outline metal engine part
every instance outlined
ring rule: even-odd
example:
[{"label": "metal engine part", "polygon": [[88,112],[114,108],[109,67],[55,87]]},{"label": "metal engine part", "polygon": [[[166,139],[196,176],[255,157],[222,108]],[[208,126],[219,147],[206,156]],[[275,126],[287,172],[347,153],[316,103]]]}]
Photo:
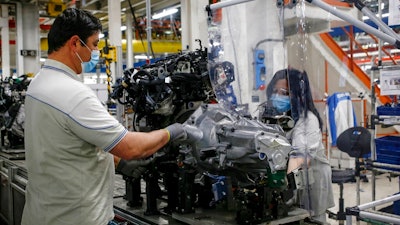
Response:
[{"label": "metal engine part", "polygon": [[[269,126],[258,121],[232,114],[219,104],[206,104],[198,108],[186,122],[187,124],[198,127],[203,133],[203,138],[193,143],[196,150],[194,157],[197,161],[192,163],[187,162],[187,164],[196,164],[206,170],[216,170],[218,171],[233,170],[243,171],[247,173],[268,173],[267,168],[272,173],[285,170],[291,145],[285,137],[283,132],[276,126]],[[248,174],[246,174],[243,183],[247,178]]]},{"label": "metal engine part", "polygon": [[268,125],[241,115],[217,103],[209,76],[207,60],[207,49],[201,48],[193,52],[181,53],[139,68],[132,68],[125,71],[123,77],[117,80],[111,97],[132,110],[134,114],[133,128],[138,131],[148,131],[163,128],[175,122],[184,123],[194,128],[192,138],[183,142],[170,143],[154,155],[149,165],[145,166],[141,177],[125,177],[128,205],[139,207],[142,203],[140,196],[140,178],[146,182],[146,215],[158,214],[157,199],[164,199],[168,205],[162,210],[169,214],[176,213],[183,214],[194,213],[196,208],[209,209],[220,209],[236,212],[235,216],[238,224],[253,224],[284,217],[290,208],[285,205],[289,193],[286,175],[286,166],[289,152],[291,147],[279,125]]},{"label": "metal engine part", "polygon": [[22,75],[14,79],[10,77],[0,82],[0,116],[1,138],[1,146],[7,150],[18,149],[18,151],[22,151],[24,147],[24,124],[25,116],[24,105],[25,93],[30,82],[30,80],[27,75]]}]

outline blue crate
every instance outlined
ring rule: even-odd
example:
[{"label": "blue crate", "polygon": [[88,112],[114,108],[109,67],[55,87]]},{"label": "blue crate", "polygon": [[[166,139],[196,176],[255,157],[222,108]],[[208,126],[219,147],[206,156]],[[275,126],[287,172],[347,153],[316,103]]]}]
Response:
[{"label": "blue crate", "polygon": [[377,161],[380,162],[389,164],[400,165],[400,158],[398,157],[392,157],[394,156],[389,154],[385,154],[379,153],[381,154],[377,154]]},{"label": "blue crate", "polygon": [[386,136],[384,137],[375,139],[376,149],[376,154],[377,160],[378,162],[391,164],[400,165],[400,137],[396,136]]},{"label": "blue crate", "polygon": [[400,116],[400,106],[393,106],[395,107],[387,106],[381,106],[377,107],[377,114],[380,115],[387,115]]}]

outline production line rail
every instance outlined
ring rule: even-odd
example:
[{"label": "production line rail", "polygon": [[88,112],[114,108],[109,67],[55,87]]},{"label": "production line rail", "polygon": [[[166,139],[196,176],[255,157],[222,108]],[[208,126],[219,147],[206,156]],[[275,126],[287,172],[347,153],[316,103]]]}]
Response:
[{"label": "production line rail", "polygon": [[[121,221],[123,225],[131,225],[135,224],[146,225],[172,225],[195,224],[209,225],[214,224],[221,224],[232,225],[236,224],[234,212],[219,211],[218,209],[214,209],[205,211],[196,211],[195,213],[187,214],[172,213],[171,215],[165,214],[160,209],[160,214],[156,215],[146,215],[145,210],[145,201],[142,207],[129,207],[126,200],[124,199],[125,193],[125,183],[120,175],[116,175],[115,179],[114,198],[114,206],[115,218]],[[0,224],[13,225],[19,225],[21,222],[22,213],[25,201],[25,190],[28,180],[24,158],[7,153],[0,152],[0,175],[1,179],[0,192]],[[293,209],[287,217],[267,222],[260,224],[267,225],[284,224],[298,221],[302,221],[308,217],[307,211],[300,209]],[[167,204],[161,200],[159,202],[159,208],[161,209]],[[142,189],[143,197],[145,191]]]},{"label": "production line rail", "polygon": [[[160,214],[156,215],[146,215],[145,208],[146,208],[145,191],[145,185],[142,181],[141,190],[143,201],[143,207],[131,207],[127,205],[127,201],[124,199],[125,191],[125,182],[121,176],[117,175],[115,180],[114,197],[114,210],[116,217],[125,220],[130,224],[154,224],[175,225],[190,224],[213,225],[219,224],[232,225],[236,225],[237,223],[235,219],[235,212],[231,211],[221,210],[217,208],[213,209],[198,209],[193,213],[184,214],[176,213],[169,214],[163,213],[163,208],[167,206],[167,203],[161,199],[158,202],[158,207],[160,210]],[[297,208],[289,212],[289,216],[260,224],[261,225],[272,225],[285,224],[300,221],[302,221],[308,217],[308,211]]]}]

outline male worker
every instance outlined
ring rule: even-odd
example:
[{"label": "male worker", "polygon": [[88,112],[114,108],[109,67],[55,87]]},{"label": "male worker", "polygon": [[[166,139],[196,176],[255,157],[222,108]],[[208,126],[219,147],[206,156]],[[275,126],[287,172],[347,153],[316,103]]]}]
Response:
[{"label": "male worker", "polygon": [[113,178],[115,173],[114,162],[119,163],[117,167],[120,172],[129,171],[127,160],[146,158],[154,153],[170,141],[186,137],[185,128],[180,124],[173,124],[165,129],[157,130],[148,133],[136,132],[129,132],[114,118],[107,111],[100,102],[92,90],[82,83],[77,76],[91,59],[92,55],[98,54],[99,34],[102,28],[100,21],[87,11],[69,7],[56,18],[48,35],[48,59],[32,81],[28,89],[25,104],[25,133],[26,163],[29,180],[26,191],[26,201],[22,219],[22,225],[71,225],[86,224],[107,225],[113,218]]}]

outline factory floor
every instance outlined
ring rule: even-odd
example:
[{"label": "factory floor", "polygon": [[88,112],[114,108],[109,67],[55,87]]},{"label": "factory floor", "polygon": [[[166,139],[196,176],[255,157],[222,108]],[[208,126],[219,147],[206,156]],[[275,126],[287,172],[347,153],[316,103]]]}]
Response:
[{"label": "factory floor", "polygon": [[[375,176],[375,200],[379,200],[390,196],[399,192],[399,177],[391,175],[387,173],[383,173]],[[372,172],[368,171],[365,175],[366,179],[363,181],[361,178],[360,183],[360,204],[372,202],[373,185],[372,178]],[[357,206],[357,183],[355,182],[353,183],[345,183],[343,187],[344,207],[352,207]],[[335,205],[336,206],[328,210],[335,213],[339,211],[339,202],[340,190],[339,185],[334,183],[333,186]],[[392,204],[387,202],[386,204],[376,207],[376,210],[381,211],[386,211],[382,208],[391,208]],[[333,225],[339,224],[339,221],[334,220],[328,218],[327,222]],[[352,218],[352,224],[357,224],[355,215]],[[359,221],[359,224],[363,225],[368,224],[372,224],[363,221]],[[346,224],[346,222],[343,223]]]}]

